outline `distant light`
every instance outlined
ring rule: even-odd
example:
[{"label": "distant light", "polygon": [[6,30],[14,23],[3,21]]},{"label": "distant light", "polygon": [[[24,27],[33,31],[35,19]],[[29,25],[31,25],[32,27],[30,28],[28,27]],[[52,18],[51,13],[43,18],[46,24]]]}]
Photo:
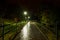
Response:
[{"label": "distant light", "polygon": [[28,19],[30,19],[30,16],[28,16]]},{"label": "distant light", "polygon": [[25,10],[24,15],[27,15],[27,12]]}]

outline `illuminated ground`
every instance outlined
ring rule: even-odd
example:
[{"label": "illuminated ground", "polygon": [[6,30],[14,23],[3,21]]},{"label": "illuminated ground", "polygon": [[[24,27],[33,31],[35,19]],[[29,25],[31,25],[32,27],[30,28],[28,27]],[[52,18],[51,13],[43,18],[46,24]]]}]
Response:
[{"label": "illuminated ground", "polygon": [[39,28],[36,24],[35,22],[28,22],[23,28],[16,38],[14,39],[17,40],[56,40],[56,36],[54,35],[55,34],[50,31],[46,29],[41,27]]}]

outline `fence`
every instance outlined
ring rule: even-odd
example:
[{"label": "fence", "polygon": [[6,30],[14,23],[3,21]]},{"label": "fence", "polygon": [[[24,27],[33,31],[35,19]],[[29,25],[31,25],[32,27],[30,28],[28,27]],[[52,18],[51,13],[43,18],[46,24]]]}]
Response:
[{"label": "fence", "polygon": [[13,40],[15,36],[19,33],[22,28],[26,23],[22,22],[24,23],[20,23],[18,26],[16,22],[16,25],[12,25],[8,24],[0,25],[0,40]]},{"label": "fence", "polygon": [[38,23],[39,24],[37,24],[40,30],[41,32],[42,30],[42,32],[48,39],[49,40],[56,40],[56,32],[55,28],[50,28],[49,26],[47,27],[44,25],[42,25]]}]

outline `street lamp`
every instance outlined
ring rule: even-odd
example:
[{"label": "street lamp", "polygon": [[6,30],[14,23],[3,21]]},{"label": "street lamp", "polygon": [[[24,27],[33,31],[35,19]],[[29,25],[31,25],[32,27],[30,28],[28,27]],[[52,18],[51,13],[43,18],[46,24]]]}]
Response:
[{"label": "street lamp", "polygon": [[25,10],[24,15],[27,15],[27,12]]},{"label": "street lamp", "polygon": [[25,11],[24,10],[25,20],[25,22],[27,18],[26,15],[27,17],[27,12]]},{"label": "street lamp", "polygon": [[28,19],[30,19],[30,16],[28,16]]},{"label": "street lamp", "polygon": [[30,16],[28,16],[28,22],[30,20]]}]

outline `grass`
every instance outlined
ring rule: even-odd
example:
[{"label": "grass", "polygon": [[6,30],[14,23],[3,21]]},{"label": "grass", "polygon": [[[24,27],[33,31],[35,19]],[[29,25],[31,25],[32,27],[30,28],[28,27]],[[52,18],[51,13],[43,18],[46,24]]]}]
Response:
[{"label": "grass", "polygon": [[[16,32],[21,30],[22,28],[27,22],[20,22],[18,23],[14,25],[13,26],[14,22],[13,24],[9,24],[8,26],[8,23],[5,27],[4,25],[4,40],[9,40],[13,38],[16,34]],[[0,36],[2,33],[1,32],[3,31],[1,29],[3,28],[0,28]],[[0,38],[1,40],[1,36]],[[18,29],[17,30],[17,28],[18,28]]]}]

